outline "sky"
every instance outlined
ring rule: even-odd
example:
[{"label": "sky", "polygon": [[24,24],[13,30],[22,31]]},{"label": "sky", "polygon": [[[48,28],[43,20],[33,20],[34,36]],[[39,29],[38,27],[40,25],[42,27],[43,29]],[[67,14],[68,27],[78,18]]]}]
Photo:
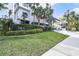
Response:
[{"label": "sky", "polygon": [[65,11],[69,9],[70,10],[77,8],[79,8],[79,3],[58,3],[54,5],[52,5],[52,7],[54,10],[53,16],[57,18],[63,15],[65,13],[63,12],[67,12]]},{"label": "sky", "polygon": [[8,9],[1,9],[0,12],[0,17],[4,17],[3,16],[8,14],[8,11],[13,9],[13,6],[12,8],[13,4],[12,3],[8,3],[10,4],[4,6],[8,7]]},{"label": "sky", "polygon": [[[63,15],[65,11],[69,9],[70,10],[77,8],[79,8],[79,3],[51,3],[51,6],[54,11],[53,14],[53,16],[57,18]],[[1,16],[7,14],[7,11],[3,10],[0,10],[0,17],[3,17]],[[9,6],[9,9],[12,9],[12,4],[9,4],[8,8]],[[44,7],[45,7],[45,4],[40,4]]]}]

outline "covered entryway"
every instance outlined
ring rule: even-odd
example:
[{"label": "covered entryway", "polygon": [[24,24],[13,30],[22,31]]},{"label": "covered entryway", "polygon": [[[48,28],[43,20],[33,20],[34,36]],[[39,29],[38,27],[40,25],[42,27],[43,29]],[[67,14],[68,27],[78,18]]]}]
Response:
[{"label": "covered entryway", "polygon": [[30,21],[26,20],[21,20],[21,24],[29,24]]}]

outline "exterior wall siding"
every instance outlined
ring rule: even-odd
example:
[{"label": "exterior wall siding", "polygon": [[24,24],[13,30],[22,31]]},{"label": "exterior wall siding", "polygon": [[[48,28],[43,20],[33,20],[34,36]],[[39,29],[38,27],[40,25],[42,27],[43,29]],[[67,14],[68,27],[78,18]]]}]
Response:
[{"label": "exterior wall siding", "polygon": [[[12,9],[12,14],[11,17],[13,19],[13,21],[15,24],[20,24],[21,22],[20,20],[18,20],[18,18],[23,19],[22,14],[24,12],[28,14],[28,16],[26,20],[28,20],[30,22],[30,25],[33,21],[32,11],[30,7],[25,7],[25,6],[23,6],[23,3],[19,3],[20,4],[15,6],[16,3],[12,3],[12,4],[10,4],[12,8],[11,9]],[[49,24],[46,22],[46,20],[42,20],[41,18],[40,23]],[[35,18],[34,20],[35,20],[35,22],[38,22],[38,19],[36,17]],[[18,9],[16,10],[16,9]],[[15,11],[16,11],[16,12]]]}]

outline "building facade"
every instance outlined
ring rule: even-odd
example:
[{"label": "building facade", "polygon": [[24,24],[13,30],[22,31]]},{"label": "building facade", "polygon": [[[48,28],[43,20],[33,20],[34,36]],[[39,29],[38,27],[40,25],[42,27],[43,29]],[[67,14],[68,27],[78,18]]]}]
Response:
[{"label": "building facade", "polygon": [[[22,23],[29,24],[33,24],[33,22],[36,23],[37,25],[38,21],[36,17],[34,18],[36,19],[33,19],[32,12],[31,8],[29,7],[28,3],[14,3],[13,6],[13,14],[12,18],[14,23],[17,24],[24,24]],[[47,25],[48,24],[46,20],[43,19],[43,21],[41,18],[40,23],[41,24],[46,24]],[[23,19],[24,18],[26,19]],[[33,21],[33,20],[34,20],[35,21]]]}]

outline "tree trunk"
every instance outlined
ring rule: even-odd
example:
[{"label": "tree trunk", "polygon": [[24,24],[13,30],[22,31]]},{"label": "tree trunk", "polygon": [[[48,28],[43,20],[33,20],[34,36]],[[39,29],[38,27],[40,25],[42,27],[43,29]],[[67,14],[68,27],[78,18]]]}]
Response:
[{"label": "tree trunk", "polygon": [[38,21],[38,25],[40,25],[40,19],[38,18],[37,17]]},{"label": "tree trunk", "polygon": [[49,26],[51,29],[49,30],[52,30],[52,21],[49,20],[48,24],[49,22]]},{"label": "tree trunk", "polygon": [[40,20],[38,18],[38,25],[40,25]]},{"label": "tree trunk", "polygon": [[41,19],[43,20],[43,24],[45,25],[42,26],[46,26],[44,20],[45,22],[45,19]]},{"label": "tree trunk", "polygon": [[33,17],[33,24],[36,24],[34,23],[35,21],[35,14]]}]

